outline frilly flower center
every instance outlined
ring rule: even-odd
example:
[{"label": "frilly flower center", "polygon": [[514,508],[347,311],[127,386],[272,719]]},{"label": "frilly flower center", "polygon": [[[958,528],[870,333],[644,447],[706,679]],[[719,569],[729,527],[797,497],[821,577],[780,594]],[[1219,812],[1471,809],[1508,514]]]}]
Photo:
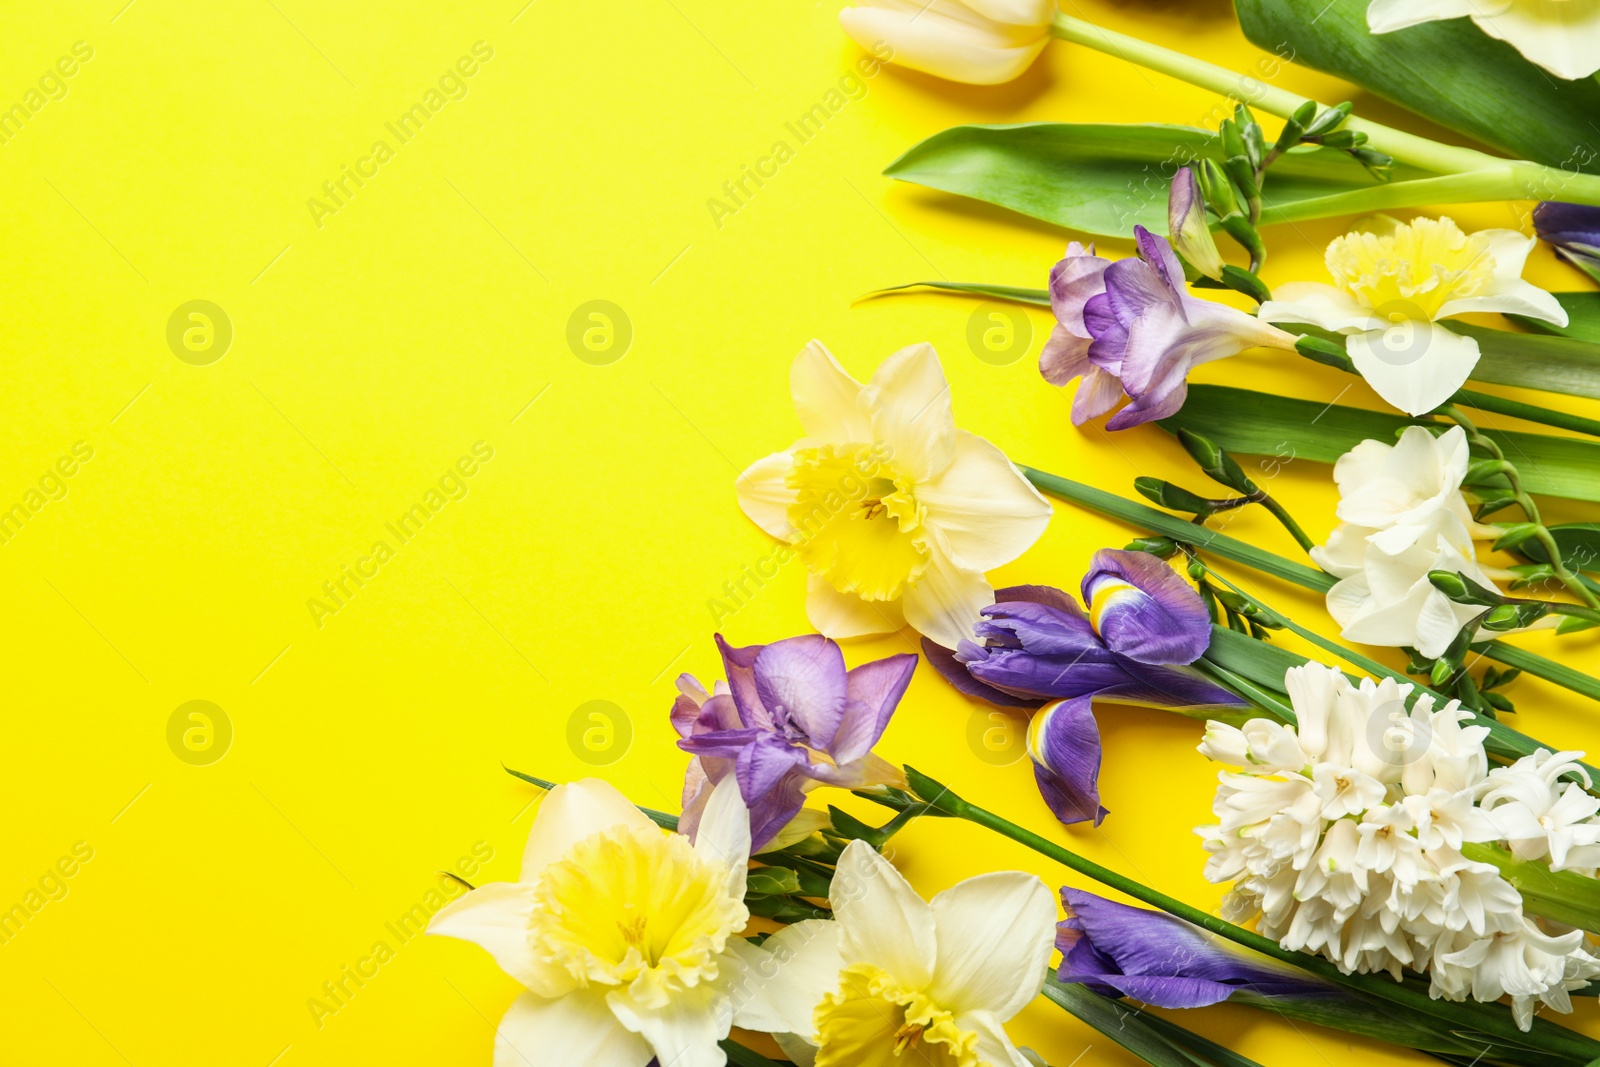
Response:
[{"label": "frilly flower center", "polygon": [[1326,262],[1335,283],[1390,324],[1414,320],[1433,321],[1445,303],[1481,294],[1492,279],[1494,264],[1487,238],[1481,234],[1466,235],[1453,220],[1420,218],[1398,226],[1389,234],[1353,233],[1336,239],[1327,247]]},{"label": "frilly flower center", "polygon": [[912,483],[872,445],[823,446],[795,450],[787,484],[798,494],[786,513],[791,526],[797,531],[795,545],[811,572],[827,580],[835,589],[872,601],[893,601],[924,572],[930,557],[923,521],[925,510],[917,501]]},{"label": "frilly flower center", "polygon": [[578,841],[562,860],[546,868],[539,879],[527,933],[535,955],[564,967],[580,984],[625,985],[643,979],[641,991],[688,987],[717,976],[718,962],[729,937],[741,929],[749,917],[742,903],[727,892],[728,869],[700,858],[685,837],[655,829],[619,826]]},{"label": "frilly flower center", "polygon": [[932,1002],[925,993],[904,990],[882,969],[869,964],[853,964],[840,973],[840,989],[827,995],[815,1010],[813,1018],[819,1050],[814,1065],[820,1067],[978,1067],[977,1034],[958,1028],[952,1015]]}]

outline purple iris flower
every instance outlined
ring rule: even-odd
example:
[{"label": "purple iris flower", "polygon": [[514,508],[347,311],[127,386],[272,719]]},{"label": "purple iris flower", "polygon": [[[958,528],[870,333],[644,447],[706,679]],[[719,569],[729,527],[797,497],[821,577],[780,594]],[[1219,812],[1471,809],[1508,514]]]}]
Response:
[{"label": "purple iris flower", "polygon": [[1558,255],[1600,281],[1600,207],[1557,202],[1542,202],[1536,206],[1533,215],[1534,224],[1539,237],[1554,247]]},{"label": "purple iris flower", "polygon": [[680,695],[673,707],[672,720],[681,737],[679,747],[696,756],[686,780],[681,830],[692,836],[712,787],[730,772],[736,775],[742,797],[750,809],[753,850],[767,844],[801,810],[806,790],[818,784],[855,788],[886,784],[904,785],[900,772],[872,752],[908,685],[918,657],[903,653],[847,670],[838,644],[818,634],[736,649],[716,635],[728,680],[709,693],[689,674],[679,678]]},{"label": "purple iris flower", "polygon": [[1062,888],[1061,897],[1067,918],[1057,924],[1056,948],[1063,954],[1057,977],[1063,982],[1081,983],[1109,997],[1126,997],[1161,1008],[1190,1008],[1210,1006],[1242,993],[1267,998],[1303,997],[1336,998],[1342,995],[1336,987],[1267,957],[1218,938],[1185,921],[1165,913],[1123,905],[1082,890]]},{"label": "purple iris flower", "polygon": [[1080,375],[1084,380],[1074,401],[1073,421],[1078,424],[1107,412],[1124,396],[1132,401],[1106,423],[1114,431],[1167,417],[1181,409],[1187,394],[1187,376],[1192,367],[1257,347],[1293,349],[1296,337],[1243,311],[1188,295],[1182,266],[1168,241],[1136,225],[1135,232],[1138,257],[1109,262],[1074,243],[1051,273],[1051,301],[1058,323],[1041,356],[1041,373],[1053,384],[1063,385]]},{"label": "purple iris flower", "polygon": [[1091,706],[1095,699],[1199,712],[1248,707],[1247,703],[1186,667],[1205,653],[1211,638],[1211,619],[1198,595],[1164,561],[1144,552],[1106,549],[1096,553],[1080,587],[1087,614],[1069,594],[1048,587],[1022,586],[998,590],[995,604],[985,609],[974,631],[983,643],[965,642],[953,653],[924,640],[923,652],[938,671],[962,692],[998,705],[1040,709],[1030,722],[1028,748],[1040,790],[1058,820],[1068,824],[1092,819],[1097,825],[1108,812],[1099,804],[1097,779],[1103,753]]}]

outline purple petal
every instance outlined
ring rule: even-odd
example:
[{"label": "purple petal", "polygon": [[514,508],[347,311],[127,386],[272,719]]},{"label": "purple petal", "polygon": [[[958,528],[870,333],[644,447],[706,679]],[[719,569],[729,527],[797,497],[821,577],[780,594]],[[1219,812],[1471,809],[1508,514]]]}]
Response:
[{"label": "purple petal", "polygon": [[1084,319],[1086,328],[1093,339],[1087,354],[1091,362],[1109,373],[1116,374],[1120,367],[1127,340],[1127,328],[1117,316],[1108,293],[1100,293],[1085,304]]},{"label": "purple petal", "polygon": [[916,654],[900,654],[860,665],[847,673],[848,698],[842,721],[830,743],[818,746],[841,765],[851,763],[867,755],[880,738],[904,694],[917,664]]},{"label": "purple petal", "polygon": [[1184,381],[1191,364],[1187,353],[1194,331],[1178,307],[1170,304],[1153,304],[1129,324],[1119,377],[1126,392],[1137,400],[1154,391],[1162,397],[1177,384]]},{"label": "purple petal", "polygon": [[1186,400],[1188,382],[1180,378],[1173,387],[1159,392],[1149,393],[1125,407],[1106,423],[1106,429],[1112,431],[1121,430],[1170,417],[1182,408]]},{"label": "purple petal", "polygon": [[1100,804],[1097,783],[1101,762],[1100,737],[1088,697],[1050,704],[1035,714],[1028,731],[1028,752],[1034,763],[1036,781],[1046,802],[1059,821],[1068,824],[1091,820],[1098,826],[1108,813]]},{"label": "purple petal", "polygon": [[733,759],[742,755],[744,750],[767,737],[776,740],[775,735],[753,728],[739,728],[727,730],[714,730],[693,734],[676,742],[679,748],[697,756]]},{"label": "purple petal", "polygon": [[1057,948],[1064,954],[1058,974],[1062,982],[1079,982],[1163,1008],[1204,1007],[1227,999],[1243,989],[1265,997],[1328,996],[1337,994],[1332,986],[1248,950],[1236,948],[1175,917],[1160,912],[1127,906],[1078,889],[1063,888],[1060,895],[1068,917],[1057,925]]},{"label": "purple petal", "polygon": [[[923,637],[921,650],[929,662],[952,686],[965,695],[997,705],[1011,707],[1035,708],[1045,703],[1044,698],[1018,697],[984,683],[971,674],[966,661],[957,658],[957,654]],[[976,652],[977,657],[982,658],[981,650]],[[964,646],[971,644],[963,641]]]},{"label": "purple petal", "polygon": [[1096,368],[1087,355],[1093,339],[1078,335],[1058,323],[1042,349],[1039,364],[1041,374],[1047,382],[1061,387]]},{"label": "purple petal", "polygon": [[1182,304],[1180,294],[1174,290],[1160,270],[1140,259],[1130,258],[1117,261],[1106,272],[1106,296],[1110,307],[1121,324],[1127,327],[1153,307],[1168,307],[1181,312]]},{"label": "purple petal", "polygon": [[1145,552],[1105,549],[1096,553],[1082,582],[1082,598],[1091,605],[1092,623],[1108,647],[1117,654],[1144,664],[1189,664],[1203,656],[1211,641],[1211,620],[1198,594],[1165,562]]},{"label": "purple petal", "polygon": [[1111,262],[1094,254],[1092,246],[1087,249],[1074,241],[1067,249],[1067,253],[1051,270],[1049,287],[1053,312],[1059,323],[1070,332],[1081,337],[1089,336],[1084,324],[1084,306],[1087,301],[1104,290],[1103,274]]},{"label": "purple petal", "polygon": [[752,854],[759,853],[763,846],[770,842],[800,811],[804,802],[803,784],[806,779],[803,775],[797,773],[784,776],[773,788],[749,805],[751,822]]},{"label": "purple petal", "polygon": [[754,683],[762,706],[770,715],[779,732],[819,747],[830,741],[838,730],[845,708],[847,681],[844,660],[839,645],[820,635],[804,635],[778,641],[763,648],[754,662]]},{"label": "purple petal", "polygon": [[777,788],[782,780],[794,773],[803,774],[810,764],[809,758],[803,749],[787,744],[773,735],[763,734],[737,752],[736,771],[741,794],[747,805],[752,806],[765,795]]},{"label": "purple petal", "polygon": [[1180,301],[1185,291],[1186,281],[1182,266],[1170,244],[1165,238],[1151,233],[1143,227],[1135,225],[1135,238],[1139,256],[1160,274],[1172,296]]},{"label": "purple petal", "polygon": [[1021,647],[1034,654],[1075,654],[1097,648],[1101,643],[1089,621],[1074,605],[1070,612],[1052,605],[1024,600],[1010,600],[983,609],[982,618],[975,625],[975,634],[1007,647]]},{"label": "purple petal", "polygon": [[1043,605],[1071,615],[1082,616],[1083,611],[1071,595],[1055,587],[1036,585],[1018,585],[996,589],[994,596],[996,603],[1020,601]]},{"label": "purple petal", "polygon": [[1537,205],[1533,213],[1533,221],[1539,236],[1549,243],[1559,245],[1582,245],[1589,249],[1600,247],[1600,207],[1558,202],[1543,202]]},{"label": "purple petal", "polygon": [[720,633],[715,638],[723,659],[726,680],[744,725],[770,730],[774,728],[771,716],[762,704],[755,682],[754,671],[755,660],[766,646],[755,645],[738,648],[729,645]]}]

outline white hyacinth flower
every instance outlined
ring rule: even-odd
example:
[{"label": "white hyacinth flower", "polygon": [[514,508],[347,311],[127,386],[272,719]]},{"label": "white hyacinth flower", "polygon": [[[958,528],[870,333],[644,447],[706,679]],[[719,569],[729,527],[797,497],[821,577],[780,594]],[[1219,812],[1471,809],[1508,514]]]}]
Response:
[{"label": "white hyacinth flower", "polygon": [[[1518,1024],[1527,1029],[1536,1003],[1569,1012],[1569,991],[1600,975],[1600,962],[1587,950],[1581,933],[1546,928],[1523,912],[1522,897],[1494,866],[1462,855],[1465,843],[1493,843],[1511,848],[1518,857],[1577,867],[1600,863],[1600,802],[1563,776],[1578,771],[1577,753],[1539,753],[1490,772],[1483,744],[1488,728],[1471,724],[1456,700],[1437,708],[1430,693],[1409,701],[1415,687],[1389,679],[1353,684],[1337,669],[1310,664],[1289,670],[1284,680],[1300,726],[1252,720],[1239,729],[1210,722],[1200,751],[1240,770],[1221,774],[1213,808],[1220,824],[1199,829],[1209,856],[1205,874],[1213,882],[1233,884],[1222,908],[1229,921],[1249,922],[1288,949],[1321,955],[1347,972],[1387,973],[1399,980],[1407,967],[1427,972],[1435,998],[1490,1000],[1510,995]],[[1398,494],[1388,499],[1395,514],[1416,510]]]}]

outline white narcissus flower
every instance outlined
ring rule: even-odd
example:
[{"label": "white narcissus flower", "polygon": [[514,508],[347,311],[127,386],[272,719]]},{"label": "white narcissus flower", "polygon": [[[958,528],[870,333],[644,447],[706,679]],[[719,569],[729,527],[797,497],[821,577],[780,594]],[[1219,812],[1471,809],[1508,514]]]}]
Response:
[{"label": "white narcissus flower", "polygon": [[1577,80],[1600,71],[1600,0],[1372,0],[1367,9],[1368,27],[1375,33],[1386,33],[1437,20],[1469,17],[1488,35],[1508,43],[1531,62],[1564,79]]},{"label": "white narcissus flower", "polygon": [[1057,914],[1053,895],[1039,878],[1014,871],[971,877],[925,902],[891,864],[862,841],[852,841],[843,852],[831,886],[835,920],[811,920],[790,925],[765,941],[769,962],[758,994],[765,1012],[775,1012],[780,1044],[796,1062],[823,1067],[924,1063],[950,1067],[1030,1067],[1027,1059],[1012,1043],[1002,1027],[1039,993],[1053,944]]},{"label": "white narcissus flower", "polygon": [[1395,445],[1366,439],[1338,460],[1333,473],[1341,494],[1337,514],[1342,521],[1325,543],[1310,552],[1317,565],[1341,580],[1327,593],[1327,606],[1348,640],[1390,647],[1413,646],[1429,658],[1442,654],[1463,627],[1483,609],[1455,603],[1430,583],[1428,573],[1436,568],[1456,572],[1490,589],[1495,583],[1478,565],[1473,538],[1496,532],[1475,522],[1460,489],[1469,462],[1468,445],[1461,427],[1454,427],[1437,437],[1424,427],[1408,427]]},{"label": "white narcissus flower", "polygon": [[542,802],[527,842],[520,882],[481,885],[434,915],[427,932],[469,940],[488,950],[504,971],[527,987],[499,1023],[495,1049],[495,1067],[642,1067],[654,1057],[678,1067],[721,1067],[727,1061],[718,1044],[733,1023],[760,1028],[759,1006],[733,994],[765,953],[739,936],[749,918],[744,899],[750,838],[747,812],[732,774],[715,791],[702,818],[695,843],[659,828],[611,786],[593,779],[556,787]]},{"label": "white narcissus flower", "polygon": [[1404,224],[1380,215],[1370,220],[1375,232],[1354,232],[1331,241],[1324,258],[1335,284],[1304,282],[1283,284],[1259,310],[1260,317],[1271,322],[1307,323],[1345,334],[1347,351],[1360,374],[1384,400],[1411,415],[1423,415],[1444,403],[1467,381],[1480,356],[1477,340],[1447,330],[1439,321],[1475,311],[1513,313],[1566,326],[1568,315],[1553,295],[1521,279],[1524,264],[1537,239],[1500,228],[1465,235],[1452,220],[1420,218]]},{"label": "white narcissus flower", "polygon": [[983,574],[1018,557],[1038,539],[1050,519],[1051,507],[995,445],[955,426],[948,386],[934,348],[923,343],[901,350],[882,362],[866,386],[851,378],[821,343],[813,341],[797,357],[790,372],[794,404],[805,436],[787,450],[760,459],[739,477],[736,488],[742,509],[764,531],[791,544],[811,572],[807,608],[811,623],[827,637],[838,639],[894,631],[904,623],[948,649],[970,639],[981,609],[993,603],[993,590]]},{"label": "white narcissus flower", "polygon": [[997,84],[1012,80],[1025,71],[1049,41],[1055,9],[1054,0],[866,0],[839,13],[845,32],[861,46],[881,55],[880,45],[892,49],[891,62],[950,80],[974,84]]}]

